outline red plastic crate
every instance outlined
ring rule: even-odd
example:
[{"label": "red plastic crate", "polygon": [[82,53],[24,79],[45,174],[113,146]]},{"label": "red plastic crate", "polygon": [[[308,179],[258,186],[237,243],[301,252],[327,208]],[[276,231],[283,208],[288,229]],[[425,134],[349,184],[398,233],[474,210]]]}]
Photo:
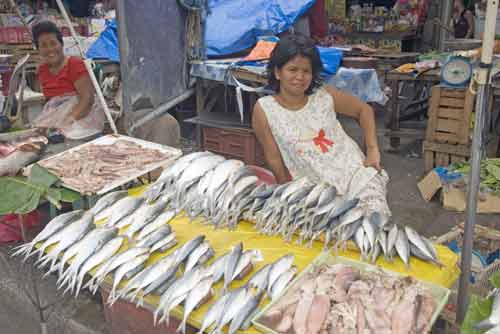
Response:
[{"label": "red plastic crate", "polygon": [[0,43],[13,44],[22,44],[31,43],[32,40],[30,30],[24,27],[2,27],[0,30]]}]

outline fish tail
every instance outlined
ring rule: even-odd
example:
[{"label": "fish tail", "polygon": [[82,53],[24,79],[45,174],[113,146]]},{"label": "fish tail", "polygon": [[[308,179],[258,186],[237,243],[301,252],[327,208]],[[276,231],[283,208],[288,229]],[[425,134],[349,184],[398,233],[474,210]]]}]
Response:
[{"label": "fish tail", "polygon": [[23,255],[28,256],[32,250],[33,248],[33,247],[30,242],[26,244],[23,244],[14,248],[14,252],[10,254],[14,257],[16,256]]},{"label": "fish tail", "polygon": [[186,330],[186,322],[184,318],[179,325],[176,331],[179,333],[179,332],[185,334]]}]

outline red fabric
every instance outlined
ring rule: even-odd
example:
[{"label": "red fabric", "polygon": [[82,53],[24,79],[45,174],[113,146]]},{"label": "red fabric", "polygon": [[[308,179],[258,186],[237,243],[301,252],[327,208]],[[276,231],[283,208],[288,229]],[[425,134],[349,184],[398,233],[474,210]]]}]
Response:
[{"label": "red fabric", "polygon": [[325,4],[325,0],[316,0],[316,1],[310,10],[309,17],[309,21],[311,36],[317,38],[325,38],[328,34],[328,24],[326,15]]},{"label": "red fabric", "polygon": [[[8,214],[10,215],[0,216],[0,243],[17,242],[22,240],[21,230],[20,227],[19,216],[14,214]],[[23,215],[23,222],[26,230],[34,227],[40,225],[41,216],[39,212],[35,210],[29,214]]]},{"label": "red fabric", "polygon": [[325,137],[325,133],[323,129],[321,129],[318,134],[319,135],[314,138],[313,137],[314,144],[320,147],[321,151],[324,153],[328,152],[328,147],[330,147],[333,145],[333,141],[330,140]]},{"label": "red fabric", "polygon": [[83,76],[88,75],[83,60],[77,57],[69,57],[64,67],[55,75],[50,72],[47,64],[40,65],[38,72],[38,76],[44,96],[48,99],[58,96],[69,95],[76,95],[76,89],[74,83]]}]

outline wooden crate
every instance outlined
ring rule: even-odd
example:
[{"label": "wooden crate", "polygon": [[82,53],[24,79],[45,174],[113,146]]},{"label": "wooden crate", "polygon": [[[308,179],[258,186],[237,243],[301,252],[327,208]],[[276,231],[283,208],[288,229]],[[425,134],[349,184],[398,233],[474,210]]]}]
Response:
[{"label": "wooden crate", "polygon": [[203,130],[203,149],[209,150],[222,155],[227,158],[231,158],[241,160],[250,165],[265,166],[265,160],[262,147],[260,145],[251,129],[237,128],[226,128],[204,127]]},{"label": "wooden crate", "polygon": [[460,144],[465,145],[469,143],[470,125],[470,119],[474,103],[474,97],[467,88],[459,89],[455,89],[445,88],[439,85],[432,87],[431,100],[428,116],[429,118],[426,133],[426,140],[430,141],[453,144]]},{"label": "wooden crate", "polygon": [[425,168],[426,173],[436,167],[440,166],[444,167],[448,166],[453,163],[459,162],[468,161],[470,154],[470,145],[450,144],[446,144],[437,142],[427,141],[423,141],[423,148]]}]

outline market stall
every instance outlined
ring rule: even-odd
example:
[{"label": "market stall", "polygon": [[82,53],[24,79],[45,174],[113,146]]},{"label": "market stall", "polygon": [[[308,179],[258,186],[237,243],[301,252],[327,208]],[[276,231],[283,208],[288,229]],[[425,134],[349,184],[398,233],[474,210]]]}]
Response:
[{"label": "market stall", "polygon": [[[457,278],[456,255],[445,247],[433,244],[410,228],[391,224],[383,225],[373,216],[365,220],[353,204],[346,205],[345,198],[334,196],[331,188],[302,179],[280,186],[262,183],[243,163],[225,159],[209,152],[197,152],[182,157],[164,171],[156,182],[146,187],[108,193],[86,212],[76,211],[63,214],[53,219],[33,241],[17,248],[16,255],[39,257],[39,265],[59,276],[58,287],[78,295],[81,289],[90,288],[94,292],[101,288],[113,332],[126,328],[138,328],[138,320],[142,332],[185,330],[187,325],[193,328],[227,330],[232,333],[241,328],[250,334],[269,326],[282,333],[267,321],[254,320],[255,327],[250,327],[257,314],[268,314],[269,305],[286,302],[288,287],[294,286],[332,255],[334,263],[343,264],[331,268],[329,284],[346,279],[355,281],[386,280],[406,286],[390,307],[403,307],[410,290],[424,291],[428,305],[416,313],[429,329],[447,299],[448,289]],[[362,307],[369,313],[373,306],[368,300],[376,296],[369,293],[357,301],[341,297],[342,284],[322,288],[319,279],[310,297],[314,299],[326,293],[342,308]],[[274,212],[274,208],[291,206],[294,201],[304,201],[304,209],[313,217],[325,210],[333,225],[325,224],[323,220],[303,218],[303,226],[296,230],[287,224],[289,214]],[[311,315],[322,311],[317,327],[362,326],[348,319],[348,313],[339,313],[340,318],[325,320],[328,314],[337,314],[335,308],[324,310],[324,303],[313,302],[303,311]],[[300,322],[295,320],[287,326],[300,333]],[[383,246],[370,249],[370,242],[379,243],[379,236]],[[389,325],[401,321],[397,316],[390,316]],[[366,326],[376,326],[367,314]],[[147,310],[134,311],[133,303]],[[378,238],[369,232],[379,228]],[[344,294],[354,294],[354,290],[345,288]],[[214,202],[213,196],[220,196],[219,202]],[[117,319],[117,312],[121,312],[123,319]],[[324,201],[329,196],[334,202]],[[329,239],[330,230],[335,238]],[[304,322],[310,323],[306,315]]]}]

